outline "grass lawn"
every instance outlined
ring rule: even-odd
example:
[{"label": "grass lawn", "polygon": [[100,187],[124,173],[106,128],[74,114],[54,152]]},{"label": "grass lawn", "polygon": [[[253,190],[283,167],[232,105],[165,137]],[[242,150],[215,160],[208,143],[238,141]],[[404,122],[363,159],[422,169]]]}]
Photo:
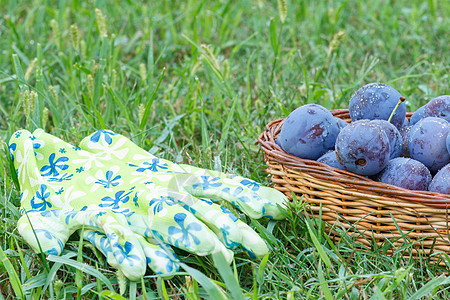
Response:
[{"label": "grass lawn", "polygon": [[[428,257],[406,260],[399,251],[389,256],[384,254],[388,247],[362,251],[348,238],[330,241],[319,220],[309,220],[301,214],[302,205],[292,205],[289,219],[279,222],[265,220],[253,221],[243,215],[241,219],[255,227],[273,249],[266,260],[255,260],[238,253],[232,266],[214,267],[211,257],[201,257],[178,251],[179,257],[192,268],[181,271],[171,279],[162,279],[149,271],[141,282],[129,282],[113,269],[85,242],[80,249],[79,237],[74,236],[66,245],[65,256],[58,262],[47,261],[32,251],[17,232],[15,225],[19,217],[20,196],[10,173],[6,142],[11,133],[22,128],[44,127],[48,132],[74,144],[98,128],[109,128],[128,137],[141,147],[162,158],[241,175],[269,185],[262,153],[254,143],[268,121],[284,117],[303,103],[318,103],[330,109],[347,107],[351,95],[359,87],[370,82],[385,82],[405,95],[408,110],[413,111],[435,96],[450,94],[450,2],[437,0],[355,1],[292,0],[282,1],[247,0],[241,1],[147,1],[65,1],[36,0],[32,1],[2,0],[0,4],[0,168],[0,299],[78,298],[90,299],[102,296],[107,299],[136,298],[200,299],[220,286],[225,296],[234,299],[299,299],[303,298],[348,299],[389,299],[450,298],[449,261],[444,266],[430,263]],[[83,263],[93,267],[91,273],[82,268]],[[37,96],[39,106],[31,107]],[[313,225],[308,232],[306,222]]]}]

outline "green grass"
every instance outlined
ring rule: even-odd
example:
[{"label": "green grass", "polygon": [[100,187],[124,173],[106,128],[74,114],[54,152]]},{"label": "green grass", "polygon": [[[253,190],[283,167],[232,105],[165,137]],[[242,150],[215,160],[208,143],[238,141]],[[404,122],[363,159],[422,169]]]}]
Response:
[{"label": "green grass", "polygon": [[279,9],[276,1],[149,1],[148,6],[136,1],[27,1],[5,0],[0,3],[1,18],[0,23],[0,217],[0,299],[27,298],[86,298],[102,297],[112,299],[145,297],[197,299],[222,288],[227,297],[235,298],[241,295],[250,299],[338,298],[349,299],[417,299],[421,297],[450,298],[448,267],[430,263],[427,257],[415,260],[406,259],[401,254],[385,255],[386,247],[362,251],[345,233],[339,241],[330,241],[322,223],[304,217],[298,205],[293,205],[291,215],[283,222],[243,219],[255,227],[274,249],[266,259],[257,261],[238,254],[231,269],[218,261],[219,271],[215,268],[211,257],[202,258],[178,252],[187,267],[171,279],[163,279],[149,272],[142,282],[126,282],[86,243],[81,244],[75,235],[66,246],[64,256],[47,260],[31,251],[14,227],[18,218],[19,194],[10,171],[6,142],[10,134],[20,128],[44,127],[51,133],[73,143],[99,128],[109,128],[130,138],[140,146],[163,158],[243,175],[266,184],[271,184],[264,170],[263,156],[255,141],[269,121],[286,116],[291,111],[304,103],[319,103],[330,109],[346,108],[351,94],[365,83],[376,81],[390,84],[406,96],[408,110],[414,110],[436,95],[449,94],[450,2],[434,0],[360,1],[279,1],[287,4],[287,10]]}]

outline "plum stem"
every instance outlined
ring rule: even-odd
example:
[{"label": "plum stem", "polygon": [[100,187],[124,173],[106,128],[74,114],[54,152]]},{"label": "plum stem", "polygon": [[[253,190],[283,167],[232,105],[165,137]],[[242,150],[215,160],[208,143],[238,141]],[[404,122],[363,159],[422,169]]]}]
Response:
[{"label": "plum stem", "polygon": [[391,120],[393,117],[396,111],[402,102],[403,102],[407,99],[405,97],[401,96],[398,102],[394,108],[390,116],[387,121],[390,122],[391,122]]}]

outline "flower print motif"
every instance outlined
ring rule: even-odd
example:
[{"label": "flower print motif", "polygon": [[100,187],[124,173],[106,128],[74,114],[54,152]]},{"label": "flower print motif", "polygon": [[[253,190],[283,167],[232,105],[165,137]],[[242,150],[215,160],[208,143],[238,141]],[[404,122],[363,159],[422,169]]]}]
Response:
[{"label": "flower print motif", "polygon": [[131,266],[133,266],[133,260],[139,261],[139,257],[136,255],[130,254],[134,247],[132,243],[126,241],[123,247],[120,243],[115,244],[115,246],[120,250],[115,251],[114,254],[117,259],[118,259],[118,263],[121,264],[126,258]]},{"label": "flower print motif", "polygon": [[142,163],[139,165],[129,164],[129,166],[138,168],[135,170],[138,172],[144,172],[147,170],[151,171],[152,172],[157,172],[161,170],[165,170],[168,169],[168,165],[164,162],[162,162],[157,158],[153,158],[151,161],[151,162],[146,161]]},{"label": "flower print motif", "polygon": [[14,162],[14,154],[13,154],[17,147],[17,144],[16,143],[12,143],[8,148],[9,148],[10,156],[12,161]]},{"label": "flower print motif", "polygon": [[121,204],[125,203],[129,201],[129,196],[128,196],[131,192],[125,193],[124,195],[125,191],[119,191],[115,194],[115,198],[112,198],[108,196],[101,199],[103,201],[100,205],[99,203],[99,207],[109,207],[112,209],[119,209]]},{"label": "flower print motif", "polygon": [[80,211],[86,211],[87,207],[88,206],[84,206],[81,210],[77,211],[79,210],[71,210],[65,213],[66,217],[65,216],[65,221],[66,225],[68,225],[70,220],[74,218]]},{"label": "flower print motif", "polygon": [[38,229],[34,229],[34,233],[35,231],[36,235],[40,235],[40,233],[43,233],[43,236],[48,240],[56,240],[58,244],[59,248],[59,252],[58,249],[52,248],[46,251],[47,254],[58,255],[63,250],[64,246],[64,245],[61,240],[57,238],[54,234],[47,230],[36,228]]},{"label": "flower print motif", "polygon": [[200,199],[202,202],[202,204],[212,205],[213,203],[213,201],[209,199],[204,198],[200,198]]},{"label": "flower print motif", "polygon": [[[229,187],[225,187],[227,188],[222,189],[222,193],[223,192],[230,194],[245,203],[249,203],[250,201],[249,197],[244,195],[239,196],[243,190],[243,188],[242,187],[238,187],[232,191],[231,190]],[[233,204],[237,204],[234,202],[233,200]]]},{"label": "flower print motif", "polygon": [[80,173],[84,171],[85,171],[83,167],[78,167],[80,168],[76,168],[76,173]]},{"label": "flower print motif", "polygon": [[[47,209],[47,207],[51,209],[52,205],[49,201],[46,200],[50,197],[50,193],[47,189],[47,187],[45,184],[41,184],[40,188],[36,193],[36,194],[31,200],[31,207],[35,210],[43,211]],[[36,199],[38,199],[41,201],[36,201]]]},{"label": "flower print motif", "polygon": [[139,207],[139,202],[138,204],[139,196],[139,192],[136,192],[133,198],[133,201],[135,205],[135,207]]},{"label": "flower print motif", "polygon": [[237,222],[238,220],[238,218],[227,208],[223,206],[220,206],[220,208],[224,214],[228,215],[230,219],[234,222]]},{"label": "flower print motif", "polygon": [[67,157],[62,157],[58,158],[55,162],[55,153],[52,153],[49,157],[49,165],[47,165],[43,166],[40,170],[42,176],[58,176],[59,174],[58,168],[61,171],[67,170],[69,166],[63,163],[69,160]]},{"label": "flower print motif", "polygon": [[[43,140],[37,139],[37,138],[33,136],[31,139],[32,140],[33,148],[35,150],[42,148],[45,146],[45,142]],[[34,151],[34,152],[35,155],[37,160],[42,160],[44,159],[44,155],[42,153]]]},{"label": "flower print motif", "polygon": [[115,135],[117,134],[113,132],[108,130],[100,129],[91,136],[90,140],[95,143],[98,143],[102,135],[104,135],[104,141],[110,145],[112,142],[112,138],[110,137]]},{"label": "flower print motif", "polygon": [[[173,260],[173,258],[166,253],[158,250],[158,251],[155,252],[155,255],[162,258],[167,261],[166,267],[165,268],[168,273],[172,272],[176,272],[178,269],[179,268],[177,263]],[[161,274],[163,273],[159,272],[157,273]]]},{"label": "flower print motif", "polygon": [[106,255],[112,252],[110,244],[106,235],[103,233],[99,231],[89,231],[87,235],[86,236],[87,240],[89,241],[97,247]]},{"label": "flower print motif", "polygon": [[125,158],[126,154],[128,153],[130,149],[126,144],[128,140],[124,137],[121,137],[115,140],[113,144],[109,145],[108,143],[100,141],[96,143],[97,142],[88,141],[87,146],[90,149],[94,150],[94,152],[101,156],[103,159],[110,160],[113,156],[121,160]]},{"label": "flower print motif", "polygon": [[74,174],[65,173],[63,174],[61,174],[61,175],[48,178],[47,180],[51,182],[57,182],[68,181],[72,179],[73,175]]},{"label": "flower print motif", "polygon": [[164,210],[164,204],[171,206],[175,205],[174,198],[169,196],[161,196],[158,198],[152,198],[149,203],[149,207],[152,207],[153,205],[153,210],[154,214],[156,214]]},{"label": "flower print motif", "polygon": [[260,188],[261,184],[258,183],[252,180],[246,179],[244,179],[240,181],[241,184],[249,188],[253,191],[258,191]]},{"label": "flower print motif", "polygon": [[59,210],[48,210],[44,211],[41,211],[40,214],[41,216],[46,217],[59,217],[61,211]]},{"label": "flower print motif", "polygon": [[34,168],[31,164],[27,164],[30,159],[29,155],[34,155],[32,151],[32,147],[33,147],[32,143],[30,139],[26,139],[23,143],[23,153],[21,149],[17,149],[15,152],[15,162],[20,165],[16,171],[17,175],[20,182],[24,183],[29,180],[32,187],[36,185],[35,182],[30,182],[39,176],[39,168]]},{"label": "flower print motif", "polygon": [[191,239],[196,245],[200,244],[200,240],[198,238],[192,231],[200,231],[203,229],[199,223],[193,222],[185,226],[184,222],[187,216],[185,213],[178,213],[174,215],[174,220],[178,225],[180,227],[174,226],[170,226],[168,229],[168,233],[175,241],[175,246],[177,247],[183,246],[189,249],[191,244]]},{"label": "flower print motif", "polygon": [[[63,188],[55,187],[54,190],[57,191],[51,198],[51,201],[54,207],[54,208],[58,208],[70,210],[74,207],[75,207],[71,202],[81,197],[86,195],[86,193],[82,191],[78,190],[75,189],[77,188],[73,185],[64,190]],[[62,195],[63,193],[63,196],[59,196]]]},{"label": "flower print motif", "polygon": [[76,151],[80,151],[82,149],[79,147],[73,146],[72,149]]},{"label": "flower print motif", "polygon": [[15,138],[18,139],[22,133],[21,131],[17,132],[16,131]]},{"label": "flower print motif", "polygon": [[151,185],[153,182],[153,175],[155,174],[148,172],[139,172],[133,171],[135,172],[132,172],[133,177],[132,178],[129,182],[132,184],[139,183],[147,185]]},{"label": "flower print motif", "polygon": [[197,213],[197,210],[193,208],[189,205],[186,204],[186,203],[180,202],[182,203],[179,203],[184,209],[188,211],[194,215],[198,214]]},{"label": "flower print motif", "polygon": [[112,166],[104,174],[104,170],[98,170],[94,176],[90,176],[86,178],[85,183],[92,186],[90,191],[93,192],[102,187],[108,192],[112,192],[114,187],[121,185],[124,181],[122,179],[120,175],[118,175],[120,168],[119,166]]},{"label": "flower print motif", "polygon": [[75,164],[82,164],[82,166],[84,170],[88,170],[90,169],[92,164],[94,163],[96,167],[100,168],[104,167],[104,164],[100,161],[103,160],[108,160],[111,158],[106,158],[101,156],[100,154],[88,152],[89,151],[80,150],[78,154],[79,156],[84,158],[79,158],[72,161]]},{"label": "flower print motif", "polygon": [[98,177],[96,182],[94,183],[104,186],[105,189],[109,189],[112,187],[114,187],[119,185],[124,182],[122,181],[120,175],[113,177],[114,176],[114,172],[110,170],[108,170],[105,175],[105,179],[98,179]]},{"label": "flower print motif", "polygon": [[221,179],[219,177],[205,176],[201,176],[202,182],[203,183],[198,183],[193,185],[192,187],[195,189],[199,188],[197,187],[202,187],[203,190],[207,190],[207,189],[220,187],[222,184],[221,182],[217,182]]},{"label": "flower print motif", "polygon": [[230,234],[229,229],[230,231],[230,227],[226,225],[223,225],[220,229],[222,233],[222,237],[224,242],[228,249],[233,249],[237,248],[240,244],[241,243],[234,242],[229,240],[228,237]]},{"label": "flower print motif", "polygon": [[[128,218],[134,214],[135,213],[130,210],[131,209],[126,208],[120,209],[122,208],[117,209],[113,208],[110,210],[115,213],[124,215],[127,219]],[[130,222],[129,225],[131,225]]]},{"label": "flower print motif", "polygon": [[151,230],[152,235],[151,236],[147,236],[147,237],[151,237],[153,239],[158,243],[160,244],[163,243],[167,242],[165,238],[163,237],[161,233],[156,230]]},{"label": "flower print motif", "polygon": [[61,149],[60,147],[59,152],[63,154],[66,153],[66,149],[62,148]]}]

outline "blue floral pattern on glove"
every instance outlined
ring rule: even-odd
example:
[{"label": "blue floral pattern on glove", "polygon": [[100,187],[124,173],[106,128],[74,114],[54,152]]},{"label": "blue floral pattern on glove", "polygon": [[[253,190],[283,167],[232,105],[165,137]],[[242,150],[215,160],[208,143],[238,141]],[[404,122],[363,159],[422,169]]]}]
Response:
[{"label": "blue floral pattern on glove", "polygon": [[40,170],[42,176],[57,176],[59,175],[59,171],[63,171],[67,169],[68,169],[68,165],[63,163],[69,160],[68,157],[62,157],[58,158],[55,162],[55,153],[52,153],[49,157],[49,165],[47,165],[43,166]]}]

